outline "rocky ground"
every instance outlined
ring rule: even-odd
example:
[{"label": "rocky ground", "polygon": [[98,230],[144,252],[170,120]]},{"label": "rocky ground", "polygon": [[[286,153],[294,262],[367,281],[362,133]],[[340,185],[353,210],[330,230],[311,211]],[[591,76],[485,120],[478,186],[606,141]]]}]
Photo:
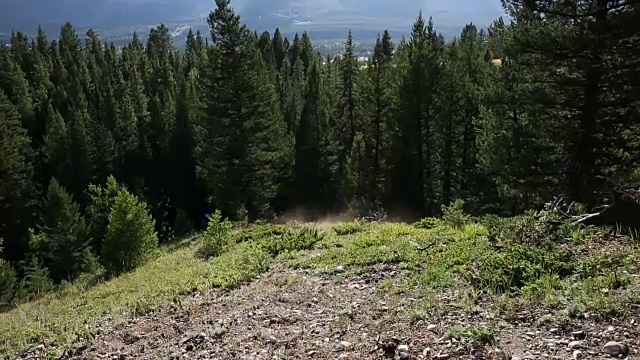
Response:
[{"label": "rocky ground", "polygon": [[[542,309],[508,311],[482,300],[467,309],[458,305],[457,295],[446,289],[436,297],[440,315],[432,318],[416,316],[415,309],[420,307],[422,301],[394,290],[394,281],[403,279],[403,271],[393,266],[376,265],[351,274],[341,273],[342,269],[331,275],[314,275],[308,271],[291,269],[280,264],[252,283],[228,292],[215,292],[204,295],[196,294],[180,306],[144,316],[118,328],[110,329],[105,327],[93,342],[64,355],[63,359],[349,359],[583,359],[637,358],[639,346],[638,314],[607,322],[599,322],[588,317],[574,322],[560,321],[552,312]],[[39,358],[37,347],[22,358],[27,359]]]},{"label": "rocky ground", "polygon": [[[532,221],[525,240],[495,244],[489,241],[483,225],[423,229],[418,226],[392,223],[372,226],[355,223],[325,226],[326,237],[303,231],[280,237],[270,225],[245,232],[242,242],[211,262],[212,267],[203,272],[186,272],[178,279],[188,280],[200,273],[210,279],[220,279],[221,273],[235,273],[237,287],[204,287],[185,298],[176,298],[153,312],[126,320],[101,322],[94,337],[87,342],[73,341],[70,347],[50,341],[32,348],[18,359],[48,359],[53,350],[54,358],[63,359],[358,359],[638,359],[640,348],[640,321],[639,248],[635,240],[577,229],[556,238],[550,247],[527,243],[528,239],[534,239],[540,222]],[[104,294],[111,294],[121,288],[135,294],[126,284],[136,284],[136,288],[168,275],[165,269],[190,258],[187,252],[177,257],[171,253],[129,282],[113,283]],[[258,273],[251,264],[261,249],[272,251],[273,263]],[[523,222],[515,222],[495,229],[521,229]],[[199,260],[177,268],[210,264]],[[96,302],[102,293],[96,290],[90,301]],[[514,291],[498,291],[502,283]],[[150,270],[161,263],[162,272]],[[49,319],[54,326],[59,326],[57,319]]]}]

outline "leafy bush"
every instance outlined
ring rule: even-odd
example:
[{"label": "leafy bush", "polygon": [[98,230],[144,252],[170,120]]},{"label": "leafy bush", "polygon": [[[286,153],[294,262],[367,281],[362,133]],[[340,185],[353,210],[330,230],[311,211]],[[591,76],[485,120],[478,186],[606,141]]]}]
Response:
[{"label": "leafy bush", "polygon": [[215,257],[220,255],[230,243],[231,238],[230,237],[232,226],[228,219],[223,219],[220,210],[216,210],[212,216],[209,219],[206,231],[203,235],[203,244],[201,250],[201,254],[206,257]]},{"label": "leafy bush", "polygon": [[350,235],[365,231],[369,229],[370,225],[366,223],[358,221],[353,221],[355,222],[350,222],[338,224],[333,227],[333,231],[339,236]]},{"label": "leafy bush", "polygon": [[288,228],[284,233],[263,238],[260,242],[260,246],[267,252],[273,256],[276,256],[283,253],[305,250],[311,249],[317,243],[323,239],[324,234],[319,232],[318,230],[307,227],[302,227],[298,228]]},{"label": "leafy bush", "polygon": [[265,239],[270,238],[276,236],[280,236],[284,234],[288,231],[289,227],[285,225],[273,224],[260,224],[238,232],[233,235],[233,242],[237,243],[246,242],[259,242]]},{"label": "leafy bush", "polygon": [[147,261],[157,248],[158,242],[158,237],[155,231],[155,221],[150,215],[146,204],[127,191],[122,189],[115,199],[109,217],[109,222],[106,237],[102,249],[102,257],[104,265],[111,274],[115,274],[131,270],[141,265]]},{"label": "leafy bush", "polygon": [[472,219],[470,215],[466,214],[464,210],[464,206],[465,202],[461,199],[457,199],[447,206],[442,205],[441,209],[443,214],[442,220],[445,224],[457,229],[459,229],[470,223]]},{"label": "leafy bush", "polygon": [[269,270],[273,260],[269,254],[256,244],[250,243],[243,243],[236,246],[233,251],[225,252],[213,260],[212,269],[212,273],[215,274],[211,281],[214,286],[218,286],[224,288],[231,288],[255,278],[259,275]]},{"label": "leafy bush", "polygon": [[489,239],[493,242],[500,244],[516,243],[521,244],[532,244],[537,245],[542,244],[549,240],[556,238],[557,233],[548,222],[544,212],[539,213],[530,211],[523,215],[511,218],[496,218],[486,219],[486,223]]},{"label": "leafy bush", "polygon": [[577,261],[574,253],[566,249],[562,249],[549,244],[543,247],[515,244],[507,247],[500,252],[491,252],[478,259],[475,270],[466,273],[469,281],[478,289],[498,293],[508,292],[513,289],[519,289],[531,282],[536,281],[545,275],[550,274],[558,275],[561,280],[574,273],[577,265]]},{"label": "leafy bush", "polygon": [[531,301],[539,301],[552,306],[558,306],[561,302],[561,298],[566,290],[568,283],[560,279],[560,277],[556,274],[544,274],[543,276],[529,283],[522,288],[521,293],[524,298]]},{"label": "leafy bush", "polygon": [[414,227],[422,229],[430,229],[443,225],[443,221],[440,219],[432,217],[428,217],[420,220],[413,225]]}]

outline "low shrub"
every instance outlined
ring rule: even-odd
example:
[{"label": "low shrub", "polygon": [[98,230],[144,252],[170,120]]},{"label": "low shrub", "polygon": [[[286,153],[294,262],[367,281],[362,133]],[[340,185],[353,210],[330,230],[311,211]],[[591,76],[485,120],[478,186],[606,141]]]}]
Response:
[{"label": "low shrub", "polygon": [[332,229],[339,236],[353,235],[354,234],[366,231],[370,228],[370,225],[364,222],[358,221],[348,222],[335,225]]},{"label": "low shrub", "polygon": [[203,257],[215,257],[221,254],[231,242],[231,232],[232,226],[228,219],[223,219],[220,210],[216,210],[213,215],[209,218],[206,230],[202,237],[203,239],[203,244],[200,252]]},{"label": "low shrub", "polygon": [[414,227],[422,229],[430,229],[443,225],[443,224],[442,220],[437,218],[432,217],[428,217],[420,220],[413,225]]},{"label": "low shrub", "polygon": [[324,234],[315,229],[307,227],[298,227],[296,228],[288,228],[283,234],[275,234],[261,239],[259,243],[262,248],[274,257],[284,253],[292,252],[311,249],[324,238]]}]

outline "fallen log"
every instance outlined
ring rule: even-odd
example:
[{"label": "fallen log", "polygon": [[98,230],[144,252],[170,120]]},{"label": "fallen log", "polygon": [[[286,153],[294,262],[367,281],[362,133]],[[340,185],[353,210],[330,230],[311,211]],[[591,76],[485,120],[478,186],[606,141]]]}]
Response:
[{"label": "fallen log", "polygon": [[608,226],[621,227],[625,229],[631,228],[640,229],[640,191],[636,190],[625,190],[627,191],[614,193],[614,202],[599,212],[590,214],[585,214],[578,219],[572,224],[581,224],[587,226]]}]

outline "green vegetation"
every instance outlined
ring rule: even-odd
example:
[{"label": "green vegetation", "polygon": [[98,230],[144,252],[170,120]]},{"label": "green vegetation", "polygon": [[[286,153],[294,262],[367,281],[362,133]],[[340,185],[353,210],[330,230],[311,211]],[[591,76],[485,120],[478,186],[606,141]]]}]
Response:
[{"label": "green vegetation", "polygon": [[[505,310],[533,306],[545,306],[568,318],[581,316],[586,312],[605,317],[624,314],[640,301],[640,280],[628,275],[638,271],[640,250],[626,238],[606,238],[606,231],[565,225],[555,228],[546,225],[550,213],[532,213],[509,219],[477,219],[459,211],[460,202],[455,202],[443,212],[450,215],[427,229],[420,225],[433,220],[420,221],[416,224],[388,223],[356,225],[359,231],[335,231],[324,234],[310,225],[256,225],[233,231],[217,212],[211,219],[209,230],[196,239],[161,248],[159,256],[142,266],[109,281],[96,284],[90,277],[82,277],[37,300],[0,315],[0,351],[14,355],[34,344],[55,342],[69,347],[77,341],[90,340],[98,327],[106,320],[116,324],[149,311],[171,305],[188,306],[183,300],[189,294],[214,288],[230,289],[254,279],[271,268],[273,262],[284,262],[292,267],[307,268],[320,273],[333,273],[338,266],[355,271],[379,264],[395,265],[406,271],[406,276],[389,279],[379,285],[378,291],[396,296],[411,296],[425,300],[413,310],[415,319],[437,316],[442,310],[436,299],[444,290],[457,289],[459,294],[456,300],[464,309],[471,309],[480,298],[491,299],[497,309]],[[488,327],[456,327],[449,329],[447,336],[483,344],[493,343],[499,329]],[[5,268],[1,279],[18,292],[21,286]],[[204,259],[200,254],[211,247],[212,238],[217,250],[224,249]],[[335,224],[334,229],[354,229],[354,223]],[[306,250],[320,251],[313,256],[307,256]],[[539,240],[523,242],[529,236]],[[585,236],[564,236],[579,233]]]},{"label": "green vegetation", "polygon": [[129,271],[145,263],[158,246],[158,239],[155,229],[155,222],[148,212],[147,206],[126,190],[122,190],[115,199],[109,215],[109,221],[105,240],[102,247],[103,261],[109,272],[118,273]]}]

